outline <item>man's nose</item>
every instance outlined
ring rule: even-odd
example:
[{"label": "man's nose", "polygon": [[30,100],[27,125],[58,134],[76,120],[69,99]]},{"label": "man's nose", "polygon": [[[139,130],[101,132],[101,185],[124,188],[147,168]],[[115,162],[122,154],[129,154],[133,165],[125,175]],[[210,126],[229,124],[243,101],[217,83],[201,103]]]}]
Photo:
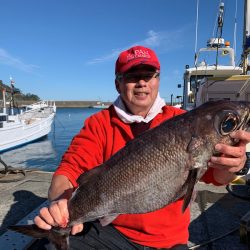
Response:
[{"label": "man's nose", "polygon": [[147,82],[143,79],[139,79],[137,82],[137,86],[145,86]]}]

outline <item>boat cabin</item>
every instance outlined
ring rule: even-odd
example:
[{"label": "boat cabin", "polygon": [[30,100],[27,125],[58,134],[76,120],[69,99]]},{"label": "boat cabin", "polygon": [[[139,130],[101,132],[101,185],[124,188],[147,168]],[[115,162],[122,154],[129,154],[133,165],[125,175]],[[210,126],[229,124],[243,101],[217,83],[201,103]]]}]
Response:
[{"label": "boat cabin", "polygon": [[[229,42],[224,42],[224,39],[212,38],[207,42],[207,48],[201,48],[198,53],[196,57],[195,66],[191,68],[187,65],[184,73],[183,96],[183,108],[187,110],[191,110],[197,106],[199,106],[196,99],[198,94],[204,86],[204,82],[206,82],[208,78],[210,79],[214,77],[227,79],[235,75],[241,75],[243,71],[242,67],[235,66],[234,55],[234,50],[230,46]],[[213,85],[213,91],[217,91],[216,87],[220,84]],[[218,89],[218,96],[222,91]],[[223,88],[225,87],[223,84]],[[205,99],[208,100],[209,98]]]},{"label": "boat cabin", "polygon": [[213,101],[221,99],[229,100],[234,101],[250,101],[250,75],[233,75],[229,77],[228,76],[224,77],[206,77],[200,81],[199,85],[200,85],[196,93],[196,106],[199,106],[204,103],[208,101]]}]

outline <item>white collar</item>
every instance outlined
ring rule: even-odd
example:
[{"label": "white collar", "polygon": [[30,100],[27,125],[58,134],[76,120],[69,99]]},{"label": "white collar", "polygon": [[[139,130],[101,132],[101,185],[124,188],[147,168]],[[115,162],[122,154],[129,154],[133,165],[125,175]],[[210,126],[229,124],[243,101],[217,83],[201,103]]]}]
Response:
[{"label": "white collar", "polygon": [[118,116],[123,122],[127,123],[131,123],[135,122],[140,123],[138,122],[143,122],[147,123],[153,119],[157,114],[162,113],[162,107],[166,105],[165,100],[160,97],[159,92],[154,103],[145,118],[141,116],[132,114],[127,112],[126,108],[122,99],[119,94],[117,99],[115,100],[113,104],[116,112]]}]

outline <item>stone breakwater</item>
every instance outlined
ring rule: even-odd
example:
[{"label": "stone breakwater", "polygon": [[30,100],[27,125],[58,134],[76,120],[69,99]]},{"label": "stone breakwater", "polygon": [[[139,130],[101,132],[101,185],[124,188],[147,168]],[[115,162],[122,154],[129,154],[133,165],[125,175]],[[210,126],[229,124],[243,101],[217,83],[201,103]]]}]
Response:
[{"label": "stone breakwater", "polygon": [[[100,102],[98,101],[55,101],[56,107],[76,108],[79,107],[79,108],[86,107],[92,107],[96,105],[100,105]],[[109,102],[101,102],[101,104],[107,105],[111,105],[113,103]]]},{"label": "stone breakwater", "polygon": [[[55,101],[56,107],[61,108],[86,108],[91,107],[102,104],[106,106],[107,104],[108,106],[112,104],[112,102],[108,102],[92,101]],[[20,107],[24,106],[29,105],[36,102],[37,101],[19,101],[19,100],[14,103],[17,103],[18,107]],[[0,108],[3,108],[3,104],[4,103],[0,102]],[[171,105],[171,104],[167,102],[167,105]],[[8,104],[7,107],[9,107]],[[48,101],[50,101],[49,99]]]},{"label": "stone breakwater", "polygon": [[[105,105],[110,105],[113,103],[111,102],[90,101],[55,101],[55,103],[56,107],[60,108],[85,108],[92,107],[96,105],[104,104]],[[20,107],[24,106],[29,105],[36,102],[37,101],[16,101],[16,102],[19,108]],[[1,109],[3,105],[0,101],[0,107]]]}]

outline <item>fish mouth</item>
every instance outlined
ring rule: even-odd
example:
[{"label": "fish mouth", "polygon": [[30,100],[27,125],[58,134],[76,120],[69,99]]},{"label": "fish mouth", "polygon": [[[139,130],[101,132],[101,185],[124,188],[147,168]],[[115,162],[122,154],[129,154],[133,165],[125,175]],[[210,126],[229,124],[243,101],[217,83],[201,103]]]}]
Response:
[{"label": "fish mouth", "polygon": [[247,108],[246,113],[244,117],[239,125],[239,129],[246,131],[250,131],[250,110],[248,109]]},{"label": "fish mouth", "polygon": [[246,131],[250,131],[250,111],[248,111],[248,115],[246,121],[245,129]]},{"label": "fish mouth", "polygon": [[[243,118],[238,126],[238,129],[236,130],[242,130],[250,132],[250,110],[248,107],[245,112],[244,118]],[[237,145],[235,144],[239,143],[239,139],[234,139],[236,138],[232,139],[234,145]]]}]

